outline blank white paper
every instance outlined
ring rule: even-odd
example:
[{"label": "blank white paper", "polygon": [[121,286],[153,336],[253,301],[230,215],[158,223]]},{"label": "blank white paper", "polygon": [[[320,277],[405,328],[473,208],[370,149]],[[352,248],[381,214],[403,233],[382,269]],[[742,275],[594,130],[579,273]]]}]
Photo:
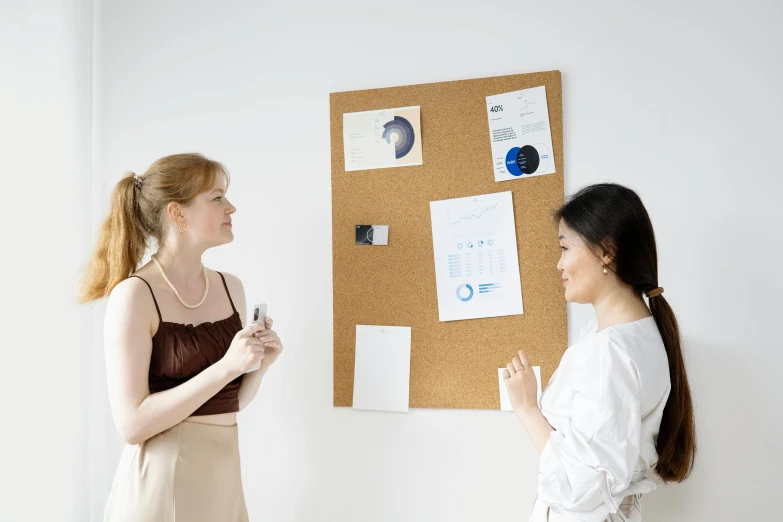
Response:
[{"label": "blank white paper", "polygon": [[356,325],[356,345],[353,402],[353,409],[402,412],[408,412],[409,398],[411,339],[411,327]]}]

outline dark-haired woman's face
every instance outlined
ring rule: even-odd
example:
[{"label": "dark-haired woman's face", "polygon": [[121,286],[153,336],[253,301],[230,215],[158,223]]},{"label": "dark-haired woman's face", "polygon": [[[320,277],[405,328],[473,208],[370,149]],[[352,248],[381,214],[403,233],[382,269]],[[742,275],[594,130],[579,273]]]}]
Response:
[{"label": "dark-haired woman's face", "polygon": [[608,276],[602,272],[604,267],[601,261],[583,239],[561,222],[559,226],[559,239],[562,253],[557,268],[561,273],[565,290],[565,298],[568,302],[585,303],[594,303],[602,293],[606,285]]}]

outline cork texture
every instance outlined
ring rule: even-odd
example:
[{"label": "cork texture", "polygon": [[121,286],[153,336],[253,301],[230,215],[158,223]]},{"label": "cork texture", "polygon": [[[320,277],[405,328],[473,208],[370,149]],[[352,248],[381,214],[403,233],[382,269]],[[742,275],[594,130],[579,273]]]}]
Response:
[{"label": "cork texture", "polygon": [[[542,387],[548,382],[567,346],[566,308],[560,275],[556,268],[560,253],[552,212],[564,202],[564,177],[561,74],[558,71],[330,94],[333,236],[334,373],[334,406],[352,406],[356,325],[408,326],[412,328],[410,391],[410,408],[436,408],[500,409],[497,369],[505,366],[519,349],[524,349],[533,364],[541,366]],[[512,191],[524,312],[518,316],[446,322],[439,322],[429,202],[504,191]],[[545,85],[557,173],[495,183],[488,125],[486,96]],[[421,106],[423,166],[344,172],[343,113],[416,106]],[[389,246],[360,246],[355,244],[355,225],[389,225]]]}]

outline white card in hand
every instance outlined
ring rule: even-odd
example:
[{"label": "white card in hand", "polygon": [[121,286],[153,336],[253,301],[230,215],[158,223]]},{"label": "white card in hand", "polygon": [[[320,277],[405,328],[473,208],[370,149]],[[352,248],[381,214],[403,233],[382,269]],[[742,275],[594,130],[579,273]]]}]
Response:
[{"label": "white card in hand", "polygon": [[[510,400],[504,377],[507,368],[500,368],[498,371],[500,398],[500,411],[513,411],[513,407]],[[537,402],[540,408],[540,401],[542,393],[540,366],[532,366],[537,380]]]},{"label": "white card in hand", "polygon": [[[265,318],[267,317],[268,309],[266,304],[262,303],[253,306],[252,311],[252,322],[261,324],[265,324]],[[257,371],[261,367],[262,361],[258,361],[251,369],[249,369],[246,373]]]},{"label": "white card in hand", "polygon": [[410,361],[411,345],[411,327],[406,327],[357,325],[353,399],[353,409],[407,412],[409,403]]}]

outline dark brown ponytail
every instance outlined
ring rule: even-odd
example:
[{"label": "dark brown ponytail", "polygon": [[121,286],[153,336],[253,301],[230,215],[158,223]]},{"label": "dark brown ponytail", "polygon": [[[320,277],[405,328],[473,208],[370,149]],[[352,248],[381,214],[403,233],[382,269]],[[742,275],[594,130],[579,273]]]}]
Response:
[{"label": "dark brown ponytail", "polygon": [[656,322],[667,352],[671,385],[671,391],[664,410],[656,446],[659,458],[656,468],[658,475],[666,482],[672,481],[680,482],[687,478],[693,466],[696,452],[696,439],[692,400],[682,352],[679,330],[675,314],[662,294],[661,296],[649,298],[650,310]]}]

